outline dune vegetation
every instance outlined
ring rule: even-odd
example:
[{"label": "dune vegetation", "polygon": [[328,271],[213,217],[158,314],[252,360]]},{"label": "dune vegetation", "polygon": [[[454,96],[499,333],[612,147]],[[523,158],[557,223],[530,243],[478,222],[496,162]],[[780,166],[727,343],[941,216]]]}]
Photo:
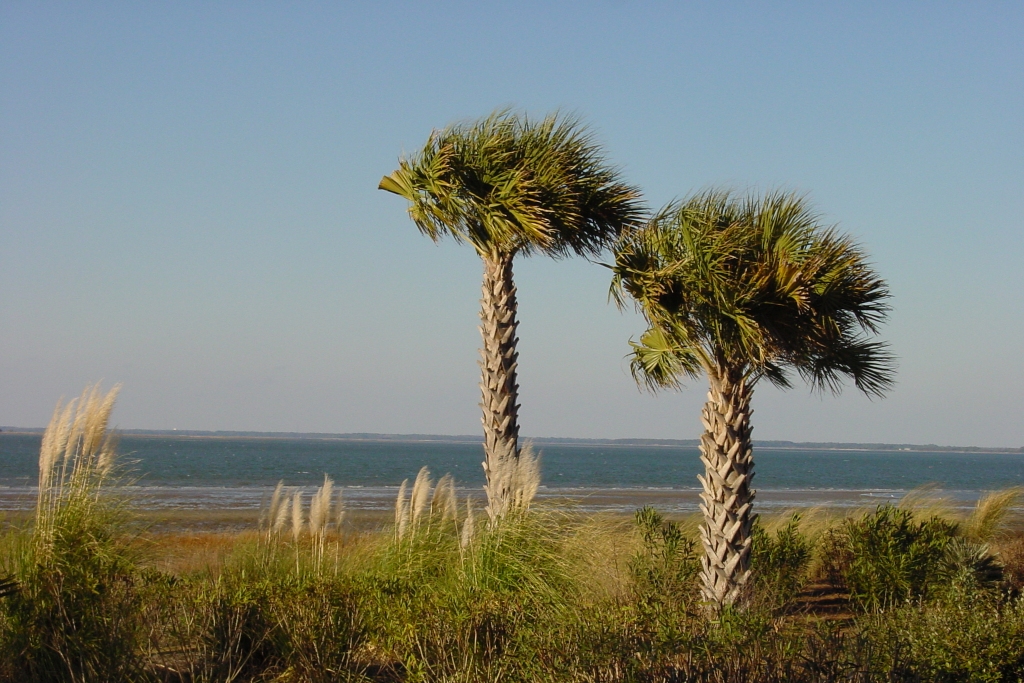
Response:
[{"label": "dune vegetation", "polygon": [[340,495],[329,478],[311,499],[281,484],[253,531],[221,539],[216,559],[188,562],[189,543],[171,564],[167,544],[134,523],[129,502],[119,495],[119,471],[106,421],[115,395],[92,390],[54,415],[41,447],[38,507],[30,523],[6,526],[0,541],[0,681],[1017,681],[1024,674],[1024,527],[1012,511],[1021,491],[1009,490],[984,496],[969,515],[960,514],[929,490],[910,496],[898,507],[884,506],[847,515],[814,509],[754,521],[748,581],[741,601],[709,614],[702,597],[699,516],[670,520],[649,507],[632,517],[587,514],[532,505],[538,473],[516,479],[515,506],[494,520],[459,498],[450,476],[435,481],[426,469],[400,488],[393,521],[361,532],[350,524]]}]

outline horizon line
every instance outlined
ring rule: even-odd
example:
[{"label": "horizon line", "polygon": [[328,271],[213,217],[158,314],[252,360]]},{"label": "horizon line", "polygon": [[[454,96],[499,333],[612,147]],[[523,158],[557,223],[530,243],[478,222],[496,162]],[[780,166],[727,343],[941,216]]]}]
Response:
[{"label": "horizon line", "polygon": [[[377,441],[424,441],[464,443],[483,442],[483,437],[479,435],[457,435],[409,433],[348,432],[317,432],[229,430],[159,429],[113,429],[120,434],[139,436],[168,436],[262,438],[296,438]],[[943,446],[932,443],[926,444],[871,442],[755,440],[754,445],[761,448],[816,448],[828,450],[871,450],[946,451],[1008,453],[1024,452],[1024,447]],[[682,439],[637,437],[615,438],[553,437],[521,437],[523,443],[618,445],[622,446],[633,445],[696,446],[700,443],[698,438]],[[0,426],[0,434],[42,434],[46,428],[30,427]]]}]

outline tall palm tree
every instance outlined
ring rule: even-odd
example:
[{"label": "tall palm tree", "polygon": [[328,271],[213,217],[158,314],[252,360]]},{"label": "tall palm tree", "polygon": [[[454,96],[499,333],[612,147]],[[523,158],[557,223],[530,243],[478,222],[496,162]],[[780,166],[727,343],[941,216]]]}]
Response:
[{"label": "tall palm tree", "polygon": [[632,342],[631,367],[637,382],[653,390],[679,387],[684,379],[706,375],[711,387],[702,414],[701,459],[706,469],[702,481],[702,589],[706,602],[719,606],[737,601],[748,578],[754,492],[750,485],[753,474],[750,401],[755,384],[762,378],[788,389],[792,370],[817,390],[839,392],[846,377],[867,396],[881,396],[893,383],[894,360],[883,343],[870,340],[888,313],[888,286],[873,271],[856,243],[821,222],[802,197],[779,192],[741,198],[724,191],[709,190],[663,208],[643,228],[625,233],[616,249],[611,293],[621,307],[630,296],[650,324],[638,343]]},{"label": "tall palm tree", "polygon": [[512,500],[515,468],[519,462],[516,293],[512,268],[514,256],[538,253],[554,257],[598,254],[618,237],[624,228],[640,225],[643,215],[639,191],[623,182],[578,119],[553,114],[537,122],[506,109],[474,122],[456,124],[431,134],[422,151],[400,160],[398,169],[381,180],[379,187],[408,199],[408,213],[420,231],[436,242],[446,236],[471,245],[484,262],[481,307],[481,384],[487,493],[491,518],[502,516]]}]

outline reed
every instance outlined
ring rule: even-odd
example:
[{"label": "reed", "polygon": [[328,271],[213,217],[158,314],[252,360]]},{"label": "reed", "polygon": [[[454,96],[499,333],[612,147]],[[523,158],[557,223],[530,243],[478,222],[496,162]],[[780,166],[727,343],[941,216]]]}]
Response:
[{"label": "reed", "polygon": [[326,532],[328,523],[330,519],[333,494],[333,481],[326,474],[322,485],[313,496],[310,507],[309,519],[310,533],[315,537],[322,537]]}]

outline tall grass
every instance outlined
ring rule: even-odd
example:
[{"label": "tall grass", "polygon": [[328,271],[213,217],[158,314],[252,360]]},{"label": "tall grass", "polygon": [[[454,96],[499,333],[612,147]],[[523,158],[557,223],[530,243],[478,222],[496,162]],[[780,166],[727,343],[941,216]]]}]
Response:
[{"label": "tall grass", "polygon": [[16,588],[6,599],[6,621],[2,649],[13,676],[27,681],[115,681],[136,679],[139,673],[137,654],[141,636],[139,593],[136,588],[137,556],[125,527],[126,516],[123,504],[103,489],[115,474],[115,437],[106,429],[118,388],[103,394],[96,385],[65,406],[59,404],[43,436],[39,460],[39,485],[36,514],[30,533],[23,538],[13,559]]},{"label": "tall grass", "polygon": [[[4,537],[14,559],[0,570],[14,576],[0,586],[0,664],[0,681],[566,681],[744,681],[1011,681],[1024,679],[1024,604],[998,574],[1016,539],[1007,519],[1013,500],[1008,492],[985,498],[969,516],[934,503],[879,508],[839,519],[818,510],[763,518],[755,528],[750,591],[744,604],[709,617],[700,604],[695,526],[645,507],[630,519],[531,506],[530,485],[500,520],[473,510],[472,497],[460,501],[450,475],[435,481],[426,467],[399,489],[393,523],[369,533],[343,529],[340,492],[327,477],[314,494],[278,484],[256,530],[239,536],[222,565],[170,572],[149,568],[135,552],[124,509],[109,490],[116,477],[107,425],[112,398],[92,389],[70,409],[60,407],[47,434],[38,514],[25,533]],[[856,609],[834,622],[811,611],[806,593],[820,567],[833,573],[839,596]]]}]

